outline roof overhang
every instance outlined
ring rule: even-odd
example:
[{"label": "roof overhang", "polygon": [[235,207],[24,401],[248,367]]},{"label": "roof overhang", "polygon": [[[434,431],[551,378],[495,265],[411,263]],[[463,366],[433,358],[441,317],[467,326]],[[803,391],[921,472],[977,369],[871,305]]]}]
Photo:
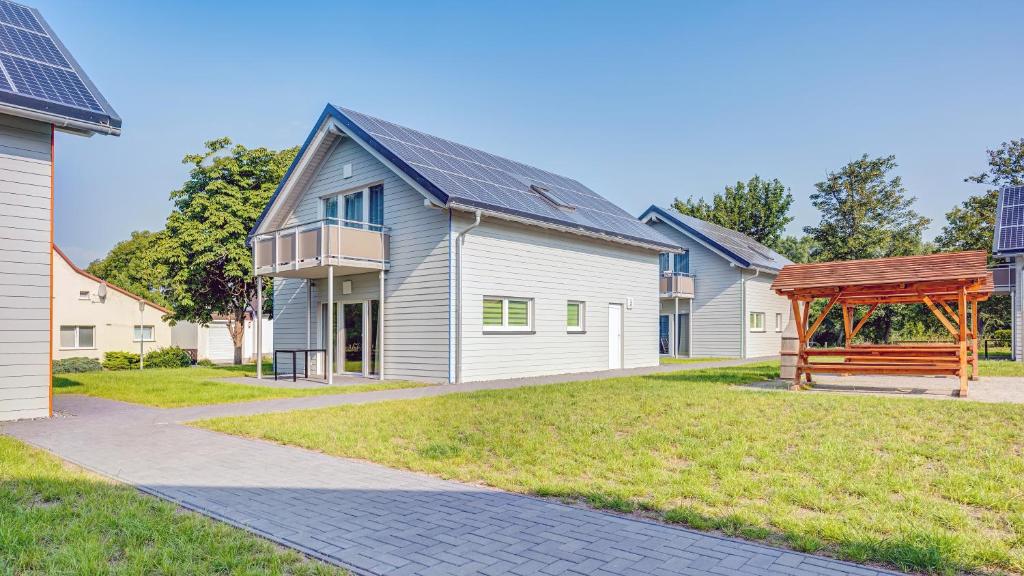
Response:
[{"label": "roof overhang", "polygon": [[[661,221],[680,232],[696,241],[736,266],[749,269],[755,268],[751,263],[705,235],[692,228],[673,216],[667,211],[653,204],[638,218],[645,223],[649,223],[653,221]],[[778,270],[758,268],[774,275]]]}]

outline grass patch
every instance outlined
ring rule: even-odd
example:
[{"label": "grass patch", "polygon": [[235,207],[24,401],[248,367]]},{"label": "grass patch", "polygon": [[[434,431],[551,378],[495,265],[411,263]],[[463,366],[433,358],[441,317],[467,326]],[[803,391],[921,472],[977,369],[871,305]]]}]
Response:
[{"label": "grass patch", "polygon": [[243,531],[193,513],[184,513],[174,505],[139,493],[129,487],[112,483],[90,474],[65,466],[58,458],[9,438],[0,436],[0,574],[188,574],[251,575],[262,574],[295,576],[318,575],[341,575],[347,572],[307,558]]},{"label": "grass patch", "polygon": [[[1003,360],[980,360],[979,367],[981,377],[992,376],[1024,377],[1024,362],[1017,362],[1007,359]],[[1024,386],[1024,381],[1021,385]]]},{"label": "grass patch", "polygon": [[423,386],[424,384],[405,382],[370,382],[366,384],[300,389],[279,388],[218,381],[223,378],[255,373],[255,365],[208,368],[202,367],[124,371],[111,371],[54,375],[54,392],[58,394],[79,394],[165,408],[241,402],[268,399],[304,397],[331,394],[342,394]]},{"label": "grass patch", "polygon": [[965,569],[1024,573],[1024,405],[749,391],[731,386],[777,376],[777,364],[764,364],[451,395],[424,399],[204,421],[200,425],[214,430],[286,443],[524,493],[585,500],[592,505],[623,511],[643,510],[665,520],[860,562],[875,561],[905,569],[951,574]]},{"label": "grass patch", "polygon": [[687,358],[681,358],[663,357],[659,360],[662,365],[679,364],[685,364],[702,363],[722,361],[730,360],[733,358],[719,357]]}]

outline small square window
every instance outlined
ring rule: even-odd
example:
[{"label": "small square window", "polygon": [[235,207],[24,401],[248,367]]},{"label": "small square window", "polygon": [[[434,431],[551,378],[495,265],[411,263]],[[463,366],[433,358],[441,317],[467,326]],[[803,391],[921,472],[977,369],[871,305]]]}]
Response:
[{"label": "small square window", "polygon": [[87,291],[79,291],[79,300],[89,300],[90,298],[90,292],[86,290]]},{"label": "small square window", "polygon": [[155,341],[155,335],[154,326],[148,325],[141,326],[136,324],[133,328],[133,342],[150,342]]},{"label": "small square window", "polygon": [[765,312],[751,312],[749,315],[749,328],[751,332],[765,332]]},{"label": "small square window", "polygon": [[584,330],[585,316],[585,303],[580,301],[567,301],[567,310],[566,325],[567,331],[574,332],[581,332]]},{"label": "small square window", "polygon": [[782,330],[782,314],[780,313],[776,313],[775,316],[775,331],[777,332],[781,332]]}]

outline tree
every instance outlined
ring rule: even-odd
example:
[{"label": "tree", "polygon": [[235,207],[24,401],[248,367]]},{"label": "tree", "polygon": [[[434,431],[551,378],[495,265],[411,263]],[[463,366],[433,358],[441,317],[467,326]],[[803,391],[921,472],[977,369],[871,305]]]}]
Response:
[{"label": "tree", "polygon": [[815,247],[814,241],[808,236],[797,236],[787,235],[780,240],[776,249],[781,254],[785,256],[794,263],[805,263],[812,262],[812,253]]},{"label": "tree", "polygon": [[143,231],[133,231],[130,238],[116,244],[104,258],[93,261],[86,269],[87,272],[122,288],[138,296],[165,307],[170,305],[166,295],[168,287],[167,267],[159,260],[159,247],[163,237],[162,232]]},{"label": "tree", "polygon": [[993,242],[994,228],[998,199],[998,190],[994,189],[979,195],[971,196],[946,214],[946,223],[935,241],[939,249],[943,251],[991,250]]},{"label": "tree", "polygon": [[[923,252],[922,233],[931,221],[912,209],[916,198],[907,194],[900,177],[888,175],[897,165],[893,155],[871,159],[865,153],[860,159],[852,161],[836,172],[829,172],[825,180],[816,184],[816,191],[810,195],[812,203],[821,213],[819,225],[805,227],[804,231],[814,244],[811,255],[814,261],[846,260],[910,255]],[[889,341],[894,329],[907,321],[917,318],[913,309],[899,305],[882,307],[865,326],[863,333],[865,337],[875,341]]]},{"label": "tree", "polygon": [[261,147],[252,149],[233,144],[227,137],[205,142],[205,152],[186,155],[182,162],[191,166],[188,180],[170,195],[175,207],[167,219],[166,241],[162,243],[161,259],[167,268],[169,279],[169,297],[174,310],[173,319],[208,324],[214,315],[226,315],[234,346],[234,362],[240,364],[246,312],[251,309],[257,295],[251,253],[246,244],[247,236],[297,152],[297,148],[276,151]]},{"label": "tree", "polygon": [[996,187],[1007,185],[1024,185],[1024,138],[1002,143],[998,149],[986,151],[989,157],[989,168],[984,172],[978,175],[965,178],[965,182],[972,182],[984,184],[990,184]]},{"label": "tree", "polygon": [[685,201],[676,199],[673,204],[673,208],[682,213],[744,233],[772,249],[777,249],[785,227],[794,219],[788,214],[794,198],[792,194],[778,179],[766,180],[755,175],[746,182],[739,181],[733,186],[726,186],[723,194],[715,194],[710,204],[701,198],[695,199],[691,196]]},{"label": "tree", "polygon": [[838,171],[828,173],[825,180],[815,184],[816,190],[810,197],[813,205],[822,213],[819,225],[805,227],[804,231],[815,243],[813,258],[820,261],[844,260],[898,256],[919,253],[922,247],[922,233],[931,221],[912,209],[916,198],[908,195],[899,176],[889,177],[888,173],[897,167],[893,155],[871,159],[865,153],[860,159],[852,161]]}]

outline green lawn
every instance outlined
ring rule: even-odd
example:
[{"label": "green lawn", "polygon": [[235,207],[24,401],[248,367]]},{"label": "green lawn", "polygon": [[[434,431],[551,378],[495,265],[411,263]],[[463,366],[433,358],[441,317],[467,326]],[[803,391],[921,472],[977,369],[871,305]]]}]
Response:
[{"label": "green lawn", "polygon": [[702,363],[730,360],[733,358],[717,357],[687,358],[681,357],[677,358],[667,357],[662,357],[660,361],[661,365],[674,364],[683,364]]},{"label": "green lawn", "polygon": [[207,368],[201,367],[123,371],[110,371],[54,375],[54,392],[58,394],[80,394],[166,408],[269,399],[352,393],[389,389],[414,387],[423,385],[409,382],[374,382],[365,384],[301,389],[276,388],[267,386],[255,386],[219,381],[222,378],[256,373],[254,365],[242,367],[227,367]]},{"label": "green lawn", "polygon": [[951,574],[963,569],[1024,573],[1024,405],[750,391],[731,386],[777,376],[777,365],[765,364],[444,396],[434,398],[215,420],[198,424],[211,429],[281,442],[524,493],[581,499],[592,505],[624,511],[643,510],[665,520],[853,560],[881,562],[900,568]]},{"label": "green lawn", "polygon": [[981,377],[990,376],[1017,376],[1024,377],[1024,363],[1011,361],[1007,360],[980,360],[979,367]]},{"label": "green lawn", "polygon": [[59,459],[7,437],[0,436],[0,574],[23,575],[109,574],[116,575],[156,574],[227,575],[340,575],[344,572],[280,547],[246,532],[192,513],[185,513],[171,504],[64,465]]}]

